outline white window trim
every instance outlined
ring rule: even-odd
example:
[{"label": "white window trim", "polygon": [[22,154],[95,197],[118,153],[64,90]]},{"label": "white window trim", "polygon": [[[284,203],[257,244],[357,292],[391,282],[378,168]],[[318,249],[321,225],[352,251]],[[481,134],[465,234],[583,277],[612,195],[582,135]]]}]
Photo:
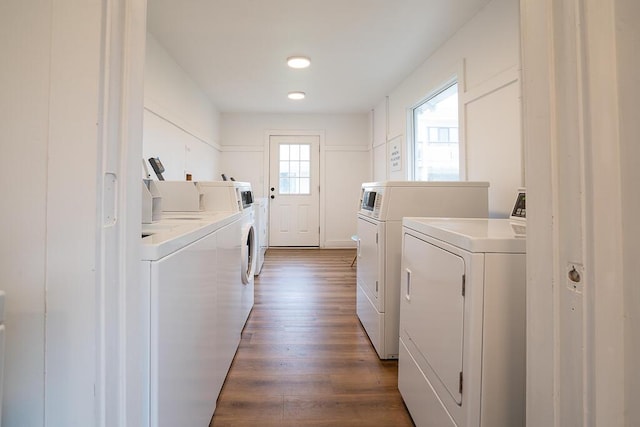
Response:
[{"label": "white window trim", "polygon": [[462,102],[462,96],[465,90],[464,81],[460,76],[464,76],[464,66],[461,65],[459,72],[455,73],[435,87],[407,109],[407,134],[409,135],[407,139],[407,151],[408,155],[407,168],[407,178],[410,180],[416,180],[415,173],[415,122],[414,110],[427,101],[454,84],[458,83],[458,119],[459,139],[458,143],[459,151],[459,181],[467,181],[465,130],[464,102]]}]

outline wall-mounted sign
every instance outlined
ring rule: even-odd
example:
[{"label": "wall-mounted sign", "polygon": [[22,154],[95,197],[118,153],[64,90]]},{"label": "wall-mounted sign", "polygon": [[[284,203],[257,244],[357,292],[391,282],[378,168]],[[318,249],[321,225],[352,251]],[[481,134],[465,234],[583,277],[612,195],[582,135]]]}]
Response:
[{"label": "wall-mounted sign", "polygon": [[392,172],[401,171],[402,167],[402,153],[401,146],[402,148],[401,140],[403,139],[399,136],[389,141],[389,170]]}]

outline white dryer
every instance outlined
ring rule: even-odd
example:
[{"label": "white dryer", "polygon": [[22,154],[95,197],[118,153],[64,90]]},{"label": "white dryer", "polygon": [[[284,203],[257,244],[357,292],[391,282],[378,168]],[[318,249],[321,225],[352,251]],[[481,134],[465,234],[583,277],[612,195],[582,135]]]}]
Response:
[{"label": "white dryer", "polygon": [[[399,362],[398,387],[416,425],[420,427],[472,426],[481,427],[513,427],[525,425],[525,355],[526,329],[525,308],[526,226],[523,221],[502,219],[405,218],[403,222]],[[523,191],[514,210],[514,216],[525,216]]]},{"label": "white dryer", "polygon": [[488,182],[434,182],[390,181],[386,182],[363,183],[361,191],[360,207],[357,218],[357,314],[380,359],[398,358],[400,264],[401,258],[402,218],[406,216],[488,217]]}]

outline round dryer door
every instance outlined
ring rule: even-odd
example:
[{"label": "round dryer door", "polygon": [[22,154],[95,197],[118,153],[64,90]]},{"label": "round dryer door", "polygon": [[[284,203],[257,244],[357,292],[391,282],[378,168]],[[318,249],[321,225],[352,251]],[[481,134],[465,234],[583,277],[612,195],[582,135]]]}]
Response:
[{"label": "round dryer door", "polygon": [[248,284],[254,278],[254,270],[256,262],[256,250],[255,229],[253,224],[249,224],[243,228],[242,239],[242,263],[241,276],[243,284]]}]

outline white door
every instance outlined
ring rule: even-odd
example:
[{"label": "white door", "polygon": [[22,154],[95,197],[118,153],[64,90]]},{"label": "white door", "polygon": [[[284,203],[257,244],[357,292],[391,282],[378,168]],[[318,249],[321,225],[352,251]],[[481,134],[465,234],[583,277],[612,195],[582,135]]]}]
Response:
[{"label": "white door", "polygon": [[305,136],[270,136],[270,178],[269,185],[270,207],[270,223],[269,238],[270,246],[319,246],[319,136],[309,135]]},{"label": "white door", "polygon": [[463,278],[465,271],[465,262],[463,258],[446,250],[423,241],[409,234],[405,234],[403,243],[404,263],[401,310],[401,328],[417,347],[455,402],[460,405],[462,401],[462,394],[460,390],[460,376],[463,360],[464,313]]}]

